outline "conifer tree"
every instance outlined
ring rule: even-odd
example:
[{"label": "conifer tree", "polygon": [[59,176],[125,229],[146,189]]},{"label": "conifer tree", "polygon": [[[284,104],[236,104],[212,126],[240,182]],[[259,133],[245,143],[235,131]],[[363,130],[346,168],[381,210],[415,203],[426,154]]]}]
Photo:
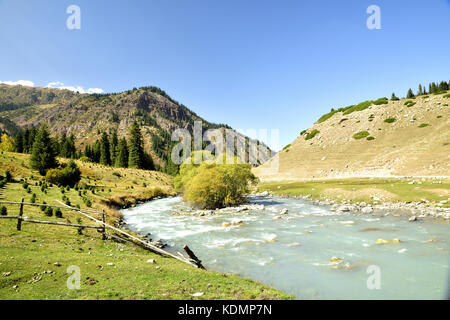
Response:
[{"label": "conifer tree", "polygon": [[113,130],[110,143],[110,153],[111,159],[110,163],[113,165],[115,165],[118,150],[119,138],[118,140],[117,130]]},{"label": "conifer tree", "polygon": [[106,165],[110,165],[111,163],[110,145],[108,136],[106,132],[103,132],[100,142],[100,164]]},{"label": "conifer tree", "polygon": [[116,167],[120,167],[127,168],[128,166],[128,160],[129,156],[128,151],[128,147],[126,139],[124,137],[119,141],[115,165]]},{"label": "conifer tree", "polygon": [[129,148],[129,159],[128,166],[131,168],[140,168],[140,169],[144,168],[144,147],[142,138],[141,131],[139,124],[135,121],[134,121],[131,127],[130,133]]},{"label": "conifer tree", "polygon": [[414,98],[415,97],[411,88],[410,88],[407,93],[407,98]]},{"label": "conifer tree", "polygon": [[419,84],[418,95],[423,95],[423,91],[422,86],[423,85]]},{"label": "conifer tree", "polygon": [[15,152],[19,153],[23,153],[23,135],[20,131],[16,136],[14,140],[14,148]]},{"label": "conifer tree", "polygon": [[46,124],[42,124],[37,133],[33,143],[32,152],[30,159],[30,163],[31,167],[39,171],[40,175],[45,175],[48,169],[55,168],[59,165],[58,164],[56,158],[56,153],[53,145],[51,141],[50,135]]}]

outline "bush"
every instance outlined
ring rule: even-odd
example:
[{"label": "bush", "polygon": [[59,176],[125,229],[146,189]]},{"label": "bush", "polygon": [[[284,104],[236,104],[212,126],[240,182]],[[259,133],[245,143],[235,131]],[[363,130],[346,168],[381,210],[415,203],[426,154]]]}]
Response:
[{"label": "bush", "polygon": [[37,194],[33,193],[31,199],[31,203],[35,203],[36,201],[36,195]]},{"label": "bush", "polygon": [[58,208],[54,211],[55,217],[60,218],[62,218],[62,212],[60,208]]},{"label": "bush", "polygon": [[78,159],[82,162],[92,162],[90,158],[85,156],[82,157]]},{"label": "bush", "polygon": [[7,181],[5,177],[4,179],[0,180],[0,188],[2,188],[6,185]]},{"label": "bush", "polygon": [[0,215],[3,216],[7,216],[8,212],[7,214],[7,208],[4,206],[3,205],[0,209]]},{"label": "bush", "polygon": [[450,94],[447,94],[442,97],[446,98],[450,98]]},{"label": "bush", "polygon": [[9,170],[6,170],[5,174],[5,178],[7,182],[12,182],[13,180],[12,175]]},{"label": "bush", "polygon": [[355,133],[353,136],[353,138],[357,140],[368,137],[370,135],[368,131],[362,131]]},{"label": "bush", "polygon": [[392,123],[396,121],[396,118],[390,117],[392,118],[388,118],[383,121],[387,123]]},{"label": "bush", "polygon": [[46,207],[44,211],[45,215],[49,217],[53,216],[53,209],[50,207]]},{"label": "bush", "polygon": [[417,103],[410,100],[407,101],[403,104],[407,106],[407,107],[411,107],[415,105]]},{"label": "bush", "polygon": [[427,123],[423,123],[421,124],[417,127],[422,128],[427,127],[431,125]]},{"label": "bush", "polygon": [[[212,161],[205,161],[201,164],[197,165],[186,163],[181,165],[179,174],[176,178],[175,186],[178,190],[182,190],[185,200],[194,204],[199,207],[207,209],[212,209],[241,204],[246,201],[245,197],[249,192],[249,186],[257,182],[257,178],[253,175],[249,164],[239,164],[237,158],[233,157],[233,164],[218,164]],[[204,151],[207,157],[212,156]],[[222,155],[224,162],[226,157]],[[194,153],[193,151],[191,158],[192,159]]]},{"label": "bush", "polygon": [[69,189],[74,186],[80,181],[81,177],[81,172],[74,161],[72,159],[65,168],[61,169],[49,169],[45,177],[47,182],[55,184],[69,187]]},{"label": "bush", "polygon": [[320,134],[320,131],[316,129],[315,128],[312,132],[307,134],[305,138],[305,140],[309,140],[314,138],[319,132]]},{"label": "bush", "polygon": [[366,139],[370,141],[376,139],[372,136],[368,136]]}]

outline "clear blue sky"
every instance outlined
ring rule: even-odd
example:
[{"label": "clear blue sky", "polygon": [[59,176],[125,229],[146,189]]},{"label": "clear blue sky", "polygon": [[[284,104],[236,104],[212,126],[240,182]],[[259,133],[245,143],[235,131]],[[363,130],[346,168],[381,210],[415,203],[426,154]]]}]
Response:
[{"label": "clear blue sky", "polygon": [[[60,82],[67,86],[102,89],[106,92],[115,92],[141,86],[156,85],[209,121],[228,124],[235,128],[279,128],[281,138],[281,147],[289,143],[332,107],[346,106],[364,100],[388,96],[394,91],[399,96],[404,96],[408,88],[433,81],[450,80],[450,0],[369,0],[326,1],[274,0],[132,0],[128,1],[84,0],[0,0],[0,81],[28,80],[41,87],[51,82]],[[367,7],[373,3],[381,8],[381,30],[370,30],[366,27]],[[81,30],[66,29],[67,7],[76,3],[81,9]]]}]

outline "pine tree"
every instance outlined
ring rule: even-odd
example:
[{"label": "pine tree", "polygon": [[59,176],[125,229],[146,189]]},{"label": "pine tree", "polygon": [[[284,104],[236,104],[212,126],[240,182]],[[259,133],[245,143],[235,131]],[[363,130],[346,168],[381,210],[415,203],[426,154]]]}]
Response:
[{"label": "pine tree", "polygon": [[418,95],[423,95],[423,91],[422,86],[423,85],[419,84]]},{"label": "pine tree", "polygon": [[111,164],[111,160],[110,147],[109,140],[108,136],[106,132],[103,132],[100,142],[100,164],[106,165],[110,165]]},{"label": "pine tree", "polygon": [[415,97],[411,88],[410,88],[407,93],[407,98],[414,98]]},{"label": "pine tree", "polygon": [[16,136],[14,140],[14,146],[15,152],[19,153],[23,153],[23,135],[20,131]]},{"label": "pine tree", "polygon": [[118,150],[119,138],[118,140],[117,130],[113,130],[110,143],[110,151],[111,159],[110,163],[113,165],[115,164]]},{"label": "pine tree", "polygon": [[38,130],[33,144],[31,157],[30,158],[30,164],[32,168],[38,170],[41,175],[45,175],[48,169],[55,168],[59,165],[58,164],[56,158],[56,153],[53,145],[51,141],[50,135],[46,124],[43,124]]},{"label": "pine tree", "polygon": [[131,127],[130,133],[129,148],[129,157],[128,166],[131,168],[140,168],[140,169],[144,168],[144,149],[141,131],[139,124],[135,120]]},{"label": "pine tree", "polygon": [[128,151],[128,147],[127,142],[125,138],[122,138],[119,143],[118,146],[117,154],[115,164],[116,167],[121,167],[125,168],[128,167],[128,160],[129,156]]}]

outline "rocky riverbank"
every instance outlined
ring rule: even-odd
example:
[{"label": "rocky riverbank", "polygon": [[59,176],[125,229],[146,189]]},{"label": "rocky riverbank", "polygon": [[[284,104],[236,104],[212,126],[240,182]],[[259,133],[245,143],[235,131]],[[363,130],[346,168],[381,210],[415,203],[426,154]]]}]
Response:
[{"label": "rocky riverbank", "polygon": [[[305,196],[279,196],[285,198],[295,198],[310,201],[315,205],[330,206],[330,210],[336,212],[341,213],[348,212],[358,214],[356,213],[368,214],[384,212],[384,215],[398,215],[404,216],[411,221],[417,221],[418,219],[433,218],[442,219],[446,221],[450,221],[450,208],[443,208],[439,205],[444,205],[444,200],[436,206],[429,201],[424,199],[420,202],[384,202],[379,198],[373,198],[374,201],[371,205],[364,202],[352,202],[348,200],[343,200],[339,202],[331,199],[319,200],[314,200],[308,195]],[[271,192],[265,191],[265,192],[253,194],[255,196],[272,196]]]}]

